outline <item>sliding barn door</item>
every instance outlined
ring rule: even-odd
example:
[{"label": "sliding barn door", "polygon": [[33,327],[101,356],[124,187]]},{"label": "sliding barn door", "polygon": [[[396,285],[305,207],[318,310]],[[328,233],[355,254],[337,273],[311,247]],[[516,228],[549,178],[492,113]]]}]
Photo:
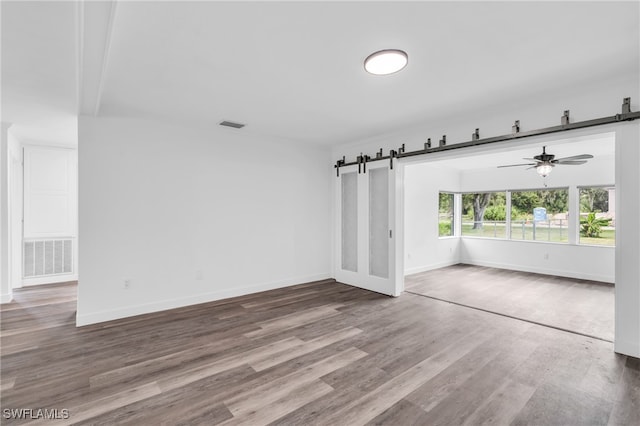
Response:
[{"label": "sliding barn door", "polygon": [[394,233],[393,226],[395,218],[395,170],[390,169],[388,160],[367,164],[366,172],[362,166],[359,172],[357,165],[340,168],[340,175],[336,180],[337,211],[336,248],[336,269],[335,276],[337,281],[384,294],[396,296],[400,293],[396,275]]}]

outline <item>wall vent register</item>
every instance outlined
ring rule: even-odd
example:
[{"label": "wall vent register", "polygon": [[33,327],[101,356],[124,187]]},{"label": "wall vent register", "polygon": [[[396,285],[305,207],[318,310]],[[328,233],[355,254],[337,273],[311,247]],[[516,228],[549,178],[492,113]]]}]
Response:
[{"label": "wall vent register", "polygon": [[226,120],[219,123],[219,125],[223,126],[230,127],[238,129],[245,127],[245,124],[243,124],[235,122],[227,121]]},{"label": "wall vent register", "polygon": [[73,273],[73,239],[47,239],[45,240],[28,240],[24,241],[23,250],[23,278],[32,278],[44,276],[67,274]]}]

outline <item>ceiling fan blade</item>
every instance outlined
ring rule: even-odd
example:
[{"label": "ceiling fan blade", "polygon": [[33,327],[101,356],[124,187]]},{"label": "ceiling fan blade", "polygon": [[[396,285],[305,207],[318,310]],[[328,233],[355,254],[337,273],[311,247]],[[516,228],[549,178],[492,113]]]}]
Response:
[{"label": "ceiling fan blade", "polygon": [[566,165],[579,165],[587,163],[587,161],[585,160],[562,160],[560,161],[556,161],[552,162],[555,164]]},{"label": "ceiling fan blade", "polygon": [[532,166],[527,168],[526,170],[528,170],[533,169],[537,167],[537,163],[536,165],[532,165]]},{"label": "ceiling fan blade", "polygon": [[578,155],[567,157],[556,159],[555,161],[574,160],[578,160],[589,159],[594,158],[593,155],[587,154],[580,154],[582,155]]},{"label": "ceiling fan blade", "polygon": [[514,167],[519,166],[535,165],[535,163],[524,163],[522,164],[518,164],[506,165],[498,166],[498,168]]}]

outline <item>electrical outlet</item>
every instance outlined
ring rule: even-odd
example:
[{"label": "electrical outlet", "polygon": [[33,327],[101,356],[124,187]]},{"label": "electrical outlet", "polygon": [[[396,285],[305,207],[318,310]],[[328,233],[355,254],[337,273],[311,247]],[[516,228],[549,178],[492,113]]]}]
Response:
[{"label": "electrical outlet", "polygon": [[196,270],[195,277],[196,280],[203,280],[203,274],[202,270]]},{"label": "electrical outlet", "polygon": [[549,254],[547,253],[545,253],[543,257],[545,259],[543,260],[548,260],[549,258]]},{"label": "electrical outlet", "polygon": [[123,281],[123,288],[125,289],[129,289],[131,286],[131,279],[129,278],[124,278]]}]

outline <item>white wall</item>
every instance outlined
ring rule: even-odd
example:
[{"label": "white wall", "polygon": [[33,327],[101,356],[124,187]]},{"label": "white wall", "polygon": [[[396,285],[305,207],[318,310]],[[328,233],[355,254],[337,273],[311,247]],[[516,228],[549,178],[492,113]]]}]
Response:
[{"label": "white wall", "polygon": [[[357,140],[347,145],[335,146],[332,151],[332,159],[333,163],[344,155],[352,162],[361,152],[372,155],[382,147],[386,155],[390,149],[396,149],[404,143],[407,151],[422,149],[427,138],[431,138],[433,146],[437,146],[439,139],[446,133],[448,144],[470,141],[475,128],[479,128],[481,138],[509,134],[514,120],[520,120],[521,131],[525,131],[559,125],[563,111],[569,109],[572,122],[610,116],[620,113],[623,98],[630,97],[632,112],[640,109],[639,70],[622,70],[617,80],[603,79],[566,85],[564,90],[555,90],[541,93],[536,97],[519,98],[516,92],[512,103],[493,104],[488,92],[487,97],[487,107],[482,110],[467,110],[464,105],[460,105],[460,110],[449,118],[432,121],[427,117],[421,123],[372,138]],[[454,151],[428,154],[428,159],[447,158],[461,154]],[[533,145],[539,143],[534,137],[521,140],[514,144]],[[470,152],[484,152],[484,147],[466,149],[466,155]],[[551,140],[567,137],[574,132],[554,136]],[[605,130],[596,130],[592,133],[601,133]]]},{"label": "white wall", "polygon": [[404,225],[405,229],[404,238],[405,274],[412,274],[459,263],[459,238],[439,238],[438,221],[439,191],[449,191],[456,192],[460,191],[459,173],[453,169],[439,167],[429,163],[405,166],[404,185]]},{"label": "white wall", "polygon": [[469,264],[568,277],[614,283],[615,279],[615,247],[602,247],[584,246],[555,243],[527,242],[512,240],[496,240],[484,238],[461,238],[460,262]]},{"label": "white wall", "polygon": [[[79,122],[79,284],[77,324],[82,325],[331,277],[331,221],[330,192],[332,171],[328,149],[254,137],[247,131],[215,127],[206,131],[131,119],[80,117]],[[130,280],[130,288],[123,288],[124,279]]]}]

